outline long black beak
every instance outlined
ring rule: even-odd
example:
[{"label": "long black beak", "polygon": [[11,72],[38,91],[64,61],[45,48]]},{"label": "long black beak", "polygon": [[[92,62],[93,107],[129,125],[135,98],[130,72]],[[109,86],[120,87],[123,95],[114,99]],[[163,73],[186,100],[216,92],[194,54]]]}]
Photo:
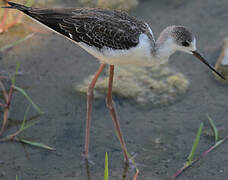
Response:
[{"label": "long black beak", "polygon": [[202,62],[206,65],[219,76],[223,79],[226,80],[226,78],[217,71],[214,69],[215,68],[211,66],[200,54],[196,51],[192,51],[193,55],[196,57]]}]

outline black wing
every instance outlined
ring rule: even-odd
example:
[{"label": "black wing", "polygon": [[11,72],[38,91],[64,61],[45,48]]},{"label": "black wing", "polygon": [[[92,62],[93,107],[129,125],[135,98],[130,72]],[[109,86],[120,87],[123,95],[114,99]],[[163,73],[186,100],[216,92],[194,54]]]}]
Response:
[{"label": "black wing", "polygon": [[11,8],[17,9],[21,11],[57,32],[72,39],[77,42],[83,42],[91,46],[95,46],[100,49],[104,47],[107,47],[115,49],[128,49],[137,45],[139,41],[139,37],[141,33],[146,33],[153,43],[153,36],[150,32],[146,23],[128,15],[127,13],[119,11],[114,11],[106,10],[95,8],[90,8],[74,9],[70,8],[48,9],[30,8],[16,3],[8,2]]}]

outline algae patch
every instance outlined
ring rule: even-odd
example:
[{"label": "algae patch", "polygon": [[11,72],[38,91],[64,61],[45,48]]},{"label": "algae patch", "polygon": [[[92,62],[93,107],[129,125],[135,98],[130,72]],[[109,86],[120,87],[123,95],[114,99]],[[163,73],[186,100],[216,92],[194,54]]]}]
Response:
[{"label": "algae patch", "polygon": [[[141,105],[153,104],[154,106],[165,105],[172,103],[179,97],[183,95],[187,90],[189,86],[189,82],[181,73],[177,73],[172,71],[168,68],[168,63],[165,64],[155,65],[149,68],[130,66],[115,66],[115,72],[113,86],[113,94],[126,98],[131,99]],[[108,69],[107,67],[104,77],[99,78],[94,91],[95,98],[103,97],[106,95],[108,83]],[[75,86],[76,91],[81,93],[86,94],[87,90],[89,84],[92,79],[93,75],[88,78],[84,80],[81,84]]]}]

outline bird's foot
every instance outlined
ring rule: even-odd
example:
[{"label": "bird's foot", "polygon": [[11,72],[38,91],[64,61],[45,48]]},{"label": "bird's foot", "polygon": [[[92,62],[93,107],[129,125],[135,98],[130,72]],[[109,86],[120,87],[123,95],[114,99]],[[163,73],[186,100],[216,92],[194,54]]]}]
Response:
[{"label": "bird's foot", "polygon": [[90,159],[89,154],[86,155],[83,151],[82,153],[81,156],[82,154],[82,159],[80,164],[89,164],[94,165],[95,163]]},{"label": "bird's foot", "polygon": [[131,170],[135,170],[136,169],[137,171],[138,167],[146,167],[146,165],[138,163],[135,162],[135,159],[137,155],[137,153],[131,153],[131,156],[129,158],[129,163],[128,161],[130,169]]}]

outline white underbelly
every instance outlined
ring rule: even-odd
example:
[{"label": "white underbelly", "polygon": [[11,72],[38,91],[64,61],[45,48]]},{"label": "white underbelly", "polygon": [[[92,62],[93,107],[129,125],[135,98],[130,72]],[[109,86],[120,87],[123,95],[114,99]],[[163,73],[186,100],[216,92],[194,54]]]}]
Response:
[{"label": "white underbelly", "polygon": [[151,54],[151,49],[152,49],[150,40],[148,38],[145,34],[141,34],[139,38],[140,40],[138,45],[134,47],[127,50],[115,50],[108,48],[103,48],[100,50],[94,47],[89,46],[84,43],[77,43],[78,45],[97,58],[100,62],[108,64],[116,65],[121,64],[130,64],[140,66],[150,66],[158,61],[159,60],[154,59]]},{"label": "white underbelly", "polygon": [[129,64],[141,66],[145,66],[149,65],[151,60],[151,56],[146,52],[143,53],[143,51],[137,51],[137,49],[135,48],[133,48],[129,50],[116,50],[113,52],[112,52],[113,50],[104,51],[100,57],[98,59],[102,62],[109,64],[117,65],[118,64]]}]

